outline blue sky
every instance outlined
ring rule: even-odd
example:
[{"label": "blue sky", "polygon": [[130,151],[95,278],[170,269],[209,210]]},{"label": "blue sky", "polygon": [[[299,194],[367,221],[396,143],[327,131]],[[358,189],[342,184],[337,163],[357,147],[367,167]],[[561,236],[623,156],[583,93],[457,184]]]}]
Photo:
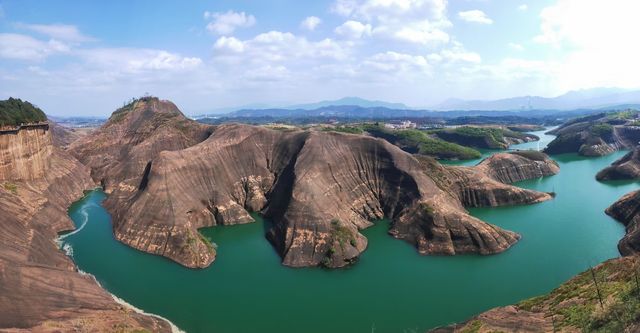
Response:
[{"label": "blue sky", "polygon": [[269,1],[60,1],[0,0],[0,98],[17,97],[29,100],[53,115],[107,115],[129,98],[147,93],[175,101],[185,113],[196,114],[225,107],[256,104],[280,105],[301,103],[352,96],[406,103],[411,106],[430,106],[449,98],[491,99],[525,95],[555,96],[570,90],[603,87],[640,88],[640,48],[637,42],[639,2],[634,0],[522,0],[342,0],[308,1],[283,0]]}]

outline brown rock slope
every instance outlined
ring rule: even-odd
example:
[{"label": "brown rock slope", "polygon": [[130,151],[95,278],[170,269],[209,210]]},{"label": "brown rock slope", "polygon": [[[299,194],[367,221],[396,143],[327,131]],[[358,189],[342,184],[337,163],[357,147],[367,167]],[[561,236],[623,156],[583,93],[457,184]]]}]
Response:
[{"label": "brown rock slope", "polygon": [[[640,259],[637,255],[609,260],[594,268],[592,274],[589,269],[566,282],[548,294],[529,299],[514,305],[491,309],[463,323],[435,329],[430,332],[434,333],[476,332],[480,333],[501,332],[640,332],[640,291],[637,286],[636,275],[640,267]],[[599,302],[598,293],[600,293],[603,303]]]},{"label": "brown rock slope", "polygon": [[[215,248],[200,236],[196,229],[203,227],[253,222],[249,212],[262,212],[275,222],[268,232],[268,237],[282,256],[284,264],[292,266],[326,265],[332,267],[344,266],[356,258],[366,248],[367,240],[358,231],[371,225],[371,220],[387,217],[392,221],[390,235],[413,243],[422,254],[496,253],[507,249],[520,238],[516,234],[485,223],[467,214],[457,189],[468,186],[459,181],[451,183],[459,186],[454,190],[435,178],[417,159],[385,141],[357,135],[308,131],[284,132],[246,125],[226,125],[218,127],[208,139],[187,149],[160,152],[154,156],[146,149],[121,147],[127,140],[118,141],[111,150],[127,152],[127,159],[116,160],[116,154],[106,154],[99,143],[107,140],[105,128],[116,126],[110,121],[98,133],[87,138],[94,148],[83,148],[79,142],[73,152],[95,169],[93,173],[111,185],[112,193],[105,202],[106,208],[112,213],[116,238],[140,250],[165,256],[189,267],[205,267],[215,259]],[[494,186],[493,199],[475,202],[475,206],[538,202],[551,198],[549,194],[514,188],[483,174],[484,179],[473,184]],[[440,168],[444,178],[464,177],[466,184],[483,172],[478,168]],[[153,131],[140,138],[139,147],[161,146],[156,141],[161,137]],[[125,120],[128,126],[119,130],[125,133],[137,132],[136,126],[148,127],[148,123]],[[134,111],[129,117],[141,119]]]},{"label": "brown rock slope", "polygon": [[212,130],[210,126],[203,125],[186,118],[173,103],[153,97],[146,97],[134,101],[115,111],[107,123],[95,131],[70,145],[69,151],[83,163],[91,168],[91,175],[93,179],[103,184],[106,191],[111,192],[115,187],[128,188],[133,191],[139,182],[139,177],[148,162],[157,156],[161,151],[178,150],[186,148],[202,141],[208,137]]},{"label": "brown rock slope", "polygon": [[532,151],[518,151],[516,152],[495,154],[484,160],[474,167],[460,167],[444,166],[430,162],[431,177],[436,180],[441,188],[449,189],[465,207],[490,207],[536,203],[549,199],[553,194],[531,191],[508,185],[514,182],[554,175],[560,171],[556,162],[548,158],[545,154]]},{"label": "brown rock slope", "polygon": [[640,253],[640,191],[635,191],[625,195],[608,208],[604,212],[622,223],[626,226],[626,234],[620,241],[618,244],[618,248],[621,254],[628,255]]},{"label": "brown rock slope", "polygon": [[89,170],[68,154],[51,144],[51,132],[45,127],[23,129],[16,133],[0,133],[0,154],[3,158],[0,179],[0,331],[56,332],[81,331],[108,331],[120,328],[125,332],[143,328],[155,331],[169,331],[171,327],[166,322],[137,314],[121,306],[89,276],[79,274],[71,260],[60,251],[54,241],[60,231],[75,229],[67,214],[67,206],[81,196],[84,190],[95,186],[89,176]]},{"label": "brown rock slope", "polygon": [[596,175],[596,179],[600,181],[611,180],[618,180],[635,179],[640,178],[640,147],[638,147],[628,153],[620,159],[616,161],[610,166],[602,170]]}]

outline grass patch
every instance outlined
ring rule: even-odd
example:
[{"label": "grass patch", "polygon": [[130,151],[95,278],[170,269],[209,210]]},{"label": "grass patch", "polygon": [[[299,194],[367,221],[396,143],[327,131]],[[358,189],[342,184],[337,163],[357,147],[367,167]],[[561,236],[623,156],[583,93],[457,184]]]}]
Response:
[{"label": "grass patch", "polygon": [[460,332],[461,333],[477,333],[482,328],[483,324],[480,320],[474,320],[465,326]]},{"label": "grass patch", "polygon": [[463,126],[461,127],[441,130],[434,132],[438,137],[444,140],[456,143],[461,145],[480,148],[497,149],[505,149],[509,145],[505,138],[507,137],[524,140],[528,137],[526,134],[500,128]]},{"label": "grass patch", "polygon": [[603,138],[607,138],[611,136],[613,132],[613,126],[607,123],[597,123],[599,124],[595,124],[589,128],[589,133],[593,136]]},{"label": "grass patch", "polygon": [[18,187],[16,184],[8,182],[5,182],[3,185],[4,189],[12,193],[13,194],[17,194]]},{"label": "grass patch", "polygon": [[334,127],[326,127],[322,128],[322,131],[330,131],[343,133],[354,134],[361,134],[365,131],[361,128],[363,127],[355,126],[338,126]]},{"label": "grass patch", "polygon": [[438,159],[453,160],[465,160],[479,158],[482,154],[477,150],[430,136],[429,132],[415,129],[397,130],[386,129],[381,126],[372,124],[362,125],[362,130],[368,132],[371,136],[384,139],[410,153],[430,156]]}]

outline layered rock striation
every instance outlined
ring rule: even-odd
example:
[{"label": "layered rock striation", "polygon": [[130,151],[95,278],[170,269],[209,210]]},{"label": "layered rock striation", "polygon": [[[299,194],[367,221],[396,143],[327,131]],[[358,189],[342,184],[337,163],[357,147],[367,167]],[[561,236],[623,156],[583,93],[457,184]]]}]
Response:
[{"label": "layered rock striation", "polygon": [[[101,149],[76,149],[71,151],[94,168],[94,173],[112,192],[104,206],[113,214],[115,238],[137,249],[168,257],[188,267],[206,267],[216,258],[215,247],[198,234],[197,228],[254,222],[249,212],[259,212],[274,221],[266,235],[282,257],[285,265],[297,267],[322,265],[330,267],[344,266],[355,260],[367,245],[367,239],[359,232],[384,216],[391,220],[390,235],[414,244],[421,254],[497,253],[505,250],[518,240],[518,235],[483,222],[469,215],[463,206],[484,206],[532,203],[550,199],[551,195],[510,186],[489,175],[481,168],[445,168],[434,162],[433,164],[451,184],[441,180],[421,161],[386,141],[364,136],[330,132],[304,131],[279,131],[253,126],[232,124],[218,126],[207,139],[186,149],[169,149],[159,152],[122,147],[126,140],[114,144],[113,151],[127,151],[126,159],[117,159]],[[490,200],[463,199],[462,193],[473,184],[479,188],[490,184],[494,189]],[[154,131],[140,138],[138,146],[159,147]],[[125,120],[128,125],[119,130],[125,133],[137,132],[136,126],[149,126],[144,122],[138,123]],[[95,143],[107,140],[103,129],[85,140]],[[506,175],[525,178],[526,172],[515,171]],[[133,119],[142,119],[136,113],[146,108],[134,108]],[[114,115],[105,128],[112,128]]]},{"label": "layered rock striation", "polygon": [[635,191],[625,195],[605,210],[606,214],[612,217],[625,225],[626,229],[626,234],[620,241],[618,244],[618,249],[622,255],[628,255],[640,253],[640,191]]},{"label": "layered rock striation", "polygon": [[50,126],[45,125],[28,126],[18,129],[4,131],[0,132],[0,181],[5,180],[35,180],[43,177],[50,164],[50,159],[52,152],[52,141],[48,131]]},{"label": "layered rock striation", "polygon": [[636,112],[626,111],[628,112],[604,113],[584,117],[573,120],[566,123],[549,133],[558,136],[546,147],[545,152],[549,154],[576,153],[585,156],[601,156],[609,154],[620,149],[631,149],[635,147],[640,140],[640,127],[636,126],[635,119],[629,117],[637,117]]},{"label": "layered rock striation", "polygon": [[119,328],[125,331],[144,329],[155,331],[171,331],[167,322],[138,314],[120,305],[89,276],[80,274],[70,259],[58,249],[54,240],[60,232],[74,229],[74,225],[67,215],[67,207],[88,189],[95,186],[89,175],[89,170],[66,152],[52,145],[51,133],[47,127],[26,127],[16,131],[0,133],[0,155],[3,161],[0,182],[0,272],[0,331],[56,332],[77,330],[96,331],[108,331]]},{"label": "layered rock striation", "polygon": [[153,97],[146,97],[134,101],[115,111],[107,123],[89,135],[83,137],[72,143],[69,147],[69,151],[84,164],[91,168],[91,177],[103,185],[108,194],[116,188],[124,188],[138,185],[141,172],[149,161],[158,156],[159,152],[184,149],[202,141],[208,137],[212,131],[212,127],[200,124],[185,117],[173,103]]},{"label": "layered rock striation", "polygon": [[628,153],[620,159],[616,161],[610,166],[602,170],[596,175],[596,179],[600,181],[613,180],[627,180],[640,178],[640,148],[635,148],[634,150]]}]

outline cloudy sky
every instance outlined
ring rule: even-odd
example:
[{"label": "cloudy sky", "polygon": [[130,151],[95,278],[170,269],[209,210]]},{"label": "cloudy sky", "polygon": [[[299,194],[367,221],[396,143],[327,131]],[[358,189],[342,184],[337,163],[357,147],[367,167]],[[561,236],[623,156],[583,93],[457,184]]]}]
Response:
[{"label": "cloudy sky", "polygon": [[640,45],[637,34],[640,30],[640,1],[634,0],[372,0],[329,0],[307,1],[292,0],[176,1],[76,1],[0,0],[0,98],[17,97],[31,101],[53,115],[107,115],[129,98],[147,93],[172,100],[186,113],[195,114],[225,107],[256,104],[283,105],[353,96],[404,103],[413,106],[429,106],[450,98],[491,99],[525,95],[555,96],[570,90],[598,87],[640,88]]}]

